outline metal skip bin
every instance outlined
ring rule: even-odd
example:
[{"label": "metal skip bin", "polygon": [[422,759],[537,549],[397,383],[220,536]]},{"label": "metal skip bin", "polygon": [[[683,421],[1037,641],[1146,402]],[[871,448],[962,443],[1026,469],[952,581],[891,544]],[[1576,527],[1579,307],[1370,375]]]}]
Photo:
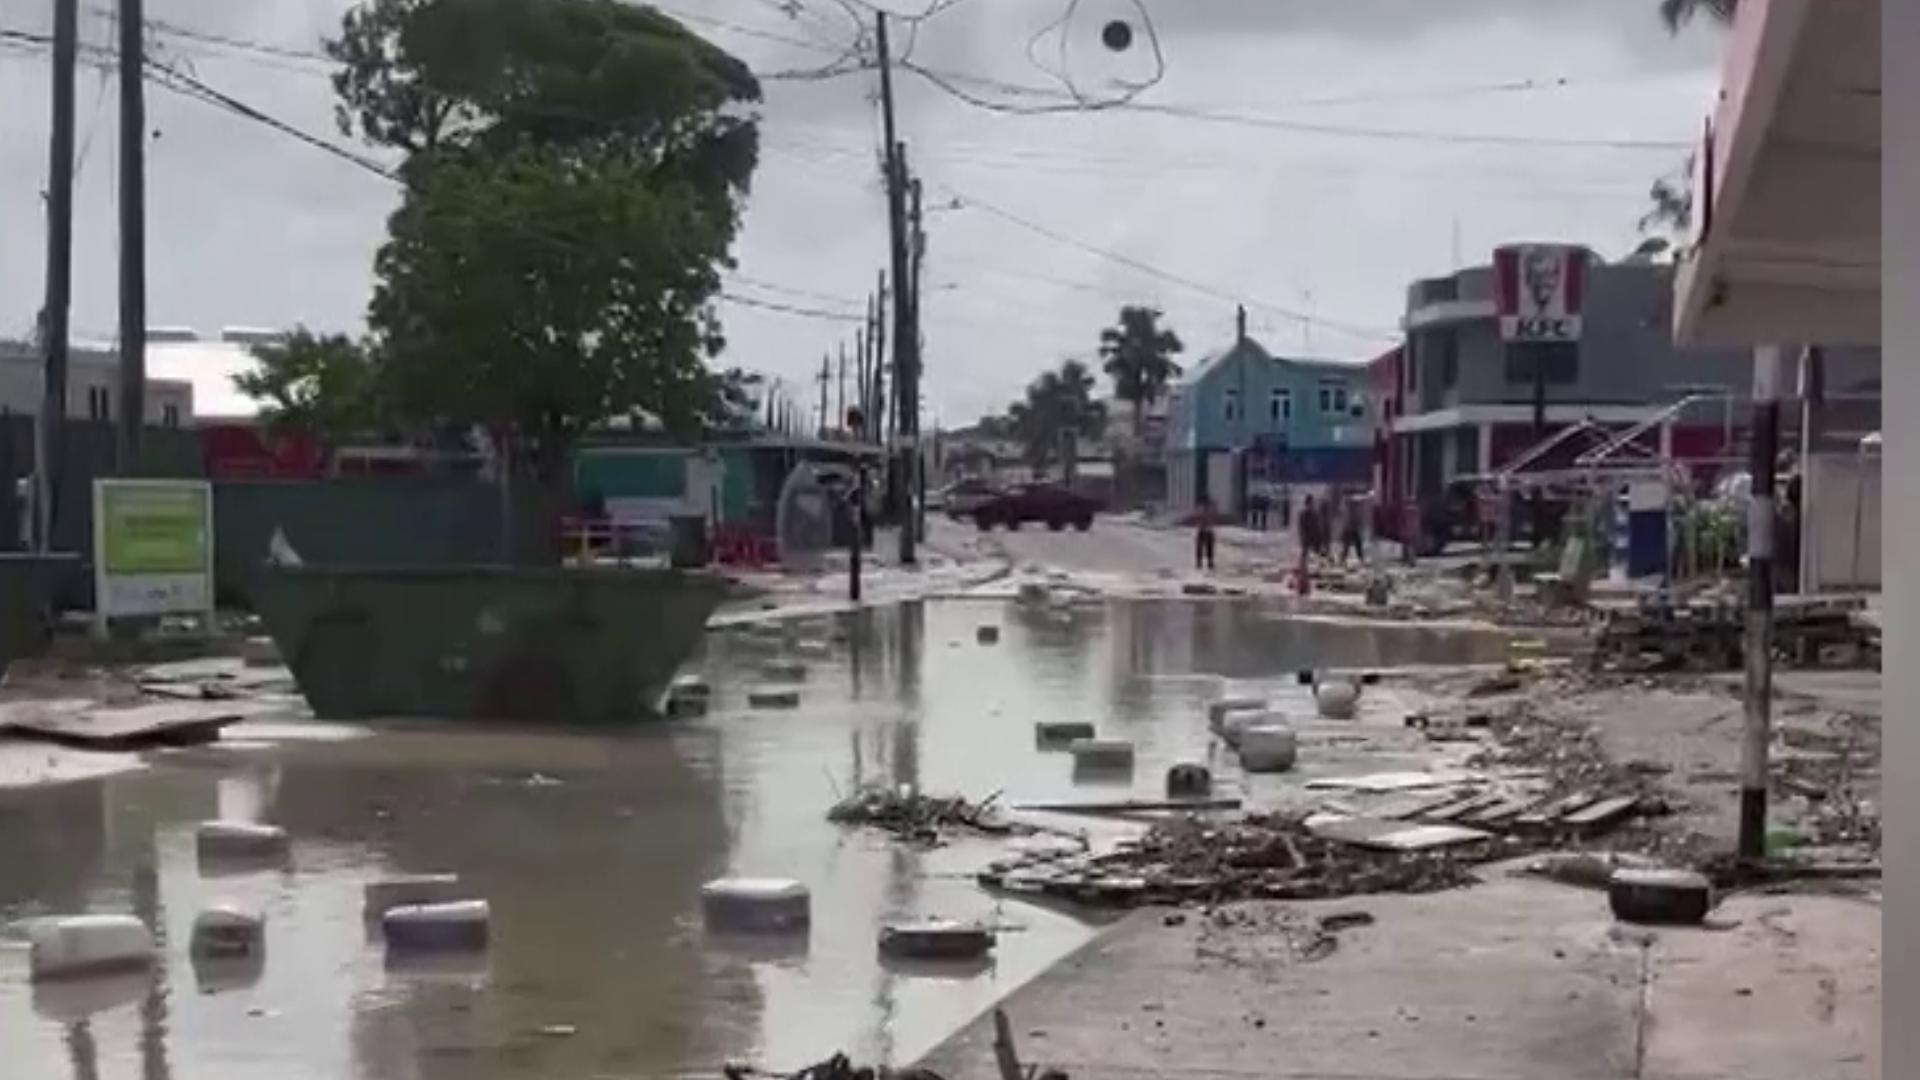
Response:
[{"label": "metal skip bin", "polygon": [[726,581],[713,575],[622,568],[420,567],[330,567],[310,565],[270,567],[260,576],[255,603],[311,708],[322,718],[430,717],[612,725],[644,717],[702,637],[707,620],[726,594]]},{"label": "metal skip bin", "polygon": [[49,640],[46,606],[62,584],[81,567],[78,558],[70,554],[38,554],[0,553],[0,675],[12,659],[35,656],[44,651]]}]

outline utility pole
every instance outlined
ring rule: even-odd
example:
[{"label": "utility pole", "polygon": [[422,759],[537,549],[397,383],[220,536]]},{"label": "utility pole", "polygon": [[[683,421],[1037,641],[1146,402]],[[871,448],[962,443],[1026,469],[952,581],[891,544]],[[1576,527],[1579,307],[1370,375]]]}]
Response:
[{"label": "utility pole", "polygon": [[829,384],[831,380],[831,360],[829,355],[823,354],[822,365],[818,378],[819,392],[819,403],[818,407],[819,423],[816,436],[824,440],[830,427],[831,418],[828,411],[829,395]]},{"label": "utility pole", "polygon": [[872,378],[872,417],[870,421],[873,432],[873,440],[876,445],[884,445],[891,411],[887,408],[885,366],[887,338],[885,325],[887,298],[885,271],[879,274],[877,290],[873,302],[869,338],[871,350]]},{"label": "utility pole", "polygon": [[[862,416],[865,425],[862,430],[856,433],[856,438],[862,440],[866,439],[866,428],[870,427],[872,414],[869,396],[870,379],[869,370],[869,350],[867,336],[867,324],[863,323],[856,336],[854,401]],[[868,297],[867,320],[871,322],[872,300]]]},{"label": "utility pole", "polygon": [[898,291],[894,307],[894,346],[897,366],[895,416],[902,446],[894,447],[896,487],[904,499],[899,558],[904,566],[917,562],[912,502],[912,455],[915,370],[918,343],[912,319],[913,299],[909,225],[906,206],[907,170],[903,145],[897,140],[886,13],[877,12],[875,21],[886,159],[891,275]]},{"label": "utility pole", "polygon": [[44,385],[39,418],[34,500],[36,546],[41,553],[52,551],[57,520],[56,507],[64,451],[71,287],[72,200],[75,135],[75,88],[78,0],[54,0],[52,114],[47,203],[48,213],[45,296],[40,325],[44,360]]},{"label": "utility pole", "polygon": [[145,146],[143,0],[119,0],[120,158],[120,247],[119,316],[121,403],[117,469],[123,476],[137,470],[144,419],[146,347],[144,156]]},{"label": "utility pole", "polygon": [[1737,853],[1742,860],[1759,860],[1765,855],[1771,714],[1773,620],[1774,501],[1780,413],[1779,396],[1781,349],[1777,346],[1756,347],[1750,465],[1751,482],[1748,533],[1748,592],[1745,667],[1745,726],[1741,766],[1741,793]]},{"label": "utility pole", "polygon": [[926,249],[926,235],[923,228],[921,180],[915,176],[910,185],[910,235],[912,243],[908,314],[911,338],[914,343],[911,368],[902,382],[903,393],[909,404],[903,415],[908,424],[911,495],[909,506],[912,514],[909,526],[917,541],[925,540],[926,457],[920,438],[920,381],[924,352],[920,315],[922,271]]},{"label": "utility pole", "polygon": [[837,408],[835,415],[836,430],[844,429],[847,407],[847,354],[845,342],[841,341],[838,347]]}]

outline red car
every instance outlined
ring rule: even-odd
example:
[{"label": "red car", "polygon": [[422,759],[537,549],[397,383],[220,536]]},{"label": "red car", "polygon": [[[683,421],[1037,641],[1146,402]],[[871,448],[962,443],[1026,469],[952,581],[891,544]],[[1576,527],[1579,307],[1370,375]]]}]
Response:
[{"label": "red car", "polygon": [[1029,522],[1044,523],[1055,532],[1071,526],[1082,532],[1091,528],[1095,514],[1103,508],[1097,501],[1056,485],[1041,483],[1030,483],[1015,487],[980,505],[973,511],[973,518],[982,532],[1001,524],[1012,531]]}]

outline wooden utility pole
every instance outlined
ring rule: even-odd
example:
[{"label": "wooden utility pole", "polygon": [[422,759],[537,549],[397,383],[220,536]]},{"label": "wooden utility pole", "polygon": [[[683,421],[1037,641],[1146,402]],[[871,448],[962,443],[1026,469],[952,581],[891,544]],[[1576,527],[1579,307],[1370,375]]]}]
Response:
[{"label": "wooden utility pole", "polygon": [[837,403],[834,426],[834,430],[845,430],[847,414],[847,352],[845,342],[841,341],[838,348]]},{"label": "wooden utility pole", "polygon": [[908,310],[909,335],[914,343],[911,366],[902,382],[902,392],[907,404],[901,415],[907,426],[908,455],[911,464],[909,509],[911,514],[908,527],[917,540],[924,540],[926,532],[925,517],[926,462],[920,438],[920,381],[924,343],[921,330],[920,307],[922,274],[926,245],[922,211],[922,182],[916,177],[910,181],[910,208],[911,272],[907,295],[911,298]]},{"label": "wooden utility pole", "polygon": [[917,563],[912,501],[914,400],[911,391],[915,388],[918,344],[912,317],[911,237],[906,205],[908,180],[904,146],[897,139],[886,14],[876,12],[876,36],[886,157],[891,273],[897,292],[894,307],[894,348],[897,367],[895,413],[900,442],[893,449],[895,483],[902,500],[903,527],[900,536],[899,560],[904,566]]},{"label": "wooden utility pole", "polygon": [[138,470],[145,402],[146,324],[144,161],[145,146],[143,0],[119,0],[120,157],[119,196],[120,222],[120,274],[119,317],[121,400],[117,470],[124,475]]},{"label": "wooden utility pole", "polygon": [[886,275],[884,271],[880,275],[873,305],[870,332],[872,379],[873,440],[876,445],[884,445],[891,411],[887,407],[885,370],[886,366],[887,338],[885,318],[887,309]]},{"label": "wooden utility pole", "polygon": [[43,389],[37,434],[34,500],[34,532],[37,550],[48,553],[54,545],[66,423],[70,324],[73,185],[78,0],[55,0],[51,91],[52,113],[47,200],[47,238],[45,295],[40,324],[41,345],[44,350]]},{"label": "wooden utility pole", "polygon": [[831,379],[831,359],[829,355],[823,354],[822,364],[818,378],[819,392],[818,414],[819,418],[817,437],[825,439],[830,428],[831,417],[828,410],[829,400],[829,386]]}]

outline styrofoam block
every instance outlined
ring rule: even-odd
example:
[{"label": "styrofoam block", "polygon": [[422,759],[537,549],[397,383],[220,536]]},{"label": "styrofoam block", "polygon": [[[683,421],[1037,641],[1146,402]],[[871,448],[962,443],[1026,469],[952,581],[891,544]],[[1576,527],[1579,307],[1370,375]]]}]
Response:
[{"label": "styrofoam block", "polygon": [[37,921],[31,928],[29,968],[33,979],[79,977],[148,967],[154,959],[154,939],[148,927],[135,916],[116,914],[90,914],[49,918]]},{"label": "styrofoam block", "polygon": [[444,903],[402,906],[389,910],[382,919],[382,932],[390,950],[428,951],[483,948],[490,937],[490,907],[486,901],[469,899]]},{"label": "styrofoam block", "polygon": [[810,890],[798,880],[765,878],[724,878],[709,882],[701,888],[701,900],[704,919],[710,929],[725,931],[784,931],[801,929],[810,924]]}]

